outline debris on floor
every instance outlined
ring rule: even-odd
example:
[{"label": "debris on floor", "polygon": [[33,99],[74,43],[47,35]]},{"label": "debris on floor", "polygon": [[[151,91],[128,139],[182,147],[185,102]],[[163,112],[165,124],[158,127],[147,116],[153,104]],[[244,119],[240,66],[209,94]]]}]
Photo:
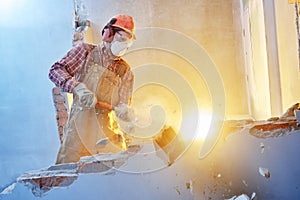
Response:
[{"label": "debris on floor", "polygon": [[13,183],[8,186],[0,193],[1,195],[6,194],[10,194],[14,189],[16,185],[16,182]]},{"label": "debris on floor", "polygon": [[256,197],[256,193],[254,191],[251,196],[251,200],[256,200],[257,198]]},{"label": "debris on floor", "polygon": [[189,182],[186,183],[186,188],[189,189],[191,188],[191,183]]},{"label": "debris on floor", "polygon": [[297,124],[296,120],[292,120],[294,121],[289,121],[269,122],[266,123],[264,122],[260,124],[255,125],[249,130],[250,134],[258,138],[263,138],[278,137],[288,135],[299,129],[297,126]]},{"label": "debris on floor", "polygon": [[[250,119],[234,120],[230,120],[224,121],[223,130],[223,134],[225,138],[235,132],[240,131],[247,128],[252,136],[259,138],[268,138],[279,137],[287,135],[294,133],[298,130],[300,130],[300,126],[298,126],[297,120],[294,112],[298,110],[299,103],[296,103],[289,108],[284,114],[279,117],[272,117],[266,120],[256,121]],[[264,151],[262,148],[262,153]]]},{"label": "debris on floor", "polygon": [[247,183],[243,178],[242,183],[246,186],[244,187],[248,187],[248,184]]},{"label": "debris on floor", "polygon": [[193,193],[193,182],[191,179],[190,181],[186,183],[186,189],[188,189],[192,195]]},{"label": "debris on floor", "polygon": [[236,195],[229,199],[224,199],[227,200],[250,200],[250,199],[247,195],[243,194],[242,195],[236,196]]},{"label": "debris on floor", "polygon": [[153,141],[157,156],[163,160],[168,166],[172,165],[177,158],[184,152],[186,146],[180,134],[175,132],[175,131],[172,127],[166,126],[165,126],[160,133],[153,138]]},{"label": "debris on floor", "polygon": [[279,117],[273,117],[265,121],[261,121],[255,122],[250,130],[249,129],[250,134],[258,138],[263,138],[278,137],[288,135],[294,132],[299,129],[295,115],[295,110],[297,110],[299,106],[299,103],[295,103],[297,104],[292,105],[284,114]]},{"label": "debris on floor", "polygon": [[265,146],[263,142],[261,142],[260,145],[261,150],[261,154],[265,153],[264,152]]},{"label": "debris on floor", "polygon": [[109,138],[105,137],[107,138],[102,138],[96,142],[96,145],[100,146],[104,146],[109,143]]},{"label": "debris on floor", "polygon": [[270,173],[268,169],[267,168],[259,167],[259,173],[263,176],[268,179],[269,177],[270,179]]},{"label": "debris on floor", "polygon": [[0,194],[8,194],[12,192],[15,187],[16,183],[22,183],[31,189],[33,194],[38,197],[41,197],[54,188],[60,188],[69,186],[78,178],[79,174],[98,173],[106,175],[107,174],[111,174],[115,169],[119,168],[126,163],[129,158],[137,153],[140,149],[140,145],[133,145],[129,146],[127,150],[116,154],[99,154],[91,156],[82,157],[79,162],[75,163],[68,163],[50,166],[49,168],[27,172],[18,177],[15,182],[11,184],[3,190]]},{"label": "debris on floor", "polygon": [[175,189],[179,196],[180,194],[181,196],[181,193],[179,189],[178,188],[177,186]]},{"label": "debris on floor", "polygon": [[236,195],[232,197],[229,199],[224,199],[227,200],[255,200],[256,198],[256,194],[254,191],[251,196],[251,198],[247,195],[246,194],[242,194],[238,196],[236,196]]}]

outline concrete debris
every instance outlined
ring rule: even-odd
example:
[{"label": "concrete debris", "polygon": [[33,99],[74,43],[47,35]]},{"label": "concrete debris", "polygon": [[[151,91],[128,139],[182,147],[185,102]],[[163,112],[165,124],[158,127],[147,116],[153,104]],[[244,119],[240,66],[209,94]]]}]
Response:
[{"label": "concrete debris", "polygon": [[243,194],[234,199],[237,200],[250,200],[250,199],[247,195]]},{"label": "concrete debris", "polygon": [[268,121],[277,121],[281,118],[277,117],[272,117],[268,119],[266,120]]},{"label": "concrete debris", "polygon": [[292,121],[288,121],[272,122],[273,123],[268,122],[256,125],[255,125],[249,130],[250,134],[258,138],[263,138],[278,137],[288,135],[299,129],[297,126],[297,124],[296,120]]},{"label": "concrete debris", "polygon": [[236,195],[234,196],[229,199],[224,199],[227,200],[235,200],[237,196]]},{"label": "concrete debris", "polygon": [[186,146],[184,141],[180,134],[175,132],[175,130],[171,127],[165,126],[160,133],[153,138],[153,143],[156,151],[156,155],[160,158],[169,166],[171,166],[174,162],[184,151]]},{"label": "concrete debris", "polygon": [[[298,112],[299,102],[290,107],[282,116],[278,117],[272,117],[266,120],[259,121],[255,121],[251,119],[233,120],[228,120],[224,121],[223,129],[222,130],[222,134],[225,139],[231,134],[245,129],[249,129],[249,133],[254,136],[258,138],[267,138],[285,136],[294,133],[298,130],[300,130],[300,125],[298,128],[298,125],[295,114],[296,110]],[[300,110],[299,113],[300,115]]]},{"label": "concrete debris", "polygon": [[191,192],[189,193],[193,194],[193,182],[191,179],[190,181],[186,183],[186,188]]},{"label": "concrete debris", "polygon": [[251,200],[256,200],[257,199],[256,194],[254,191],[251,196]]},{"label": "concrete debris", "polygon": [[181,195],[181,193],[179,189],[177,188],[175,188],[177,193],[179,194],[177,195]]},{"label": "concrete debris", "polygon": [[12,183],[12,184],[8,186],[0,193],[1,195],[6,194],[10,194],[14,189],[16,185],[16,183]]},{"label": "concrete debris", "polygon": [[65,187],[69,186],[77,179],[78,175],[76,171],[72,170],[40,170],[36,171],[33,171],[25,173],[18,178],[17,177],[17,182],[21,182],[23,183],[32,190],[32,192],[35,196],[42,197],[45,193],[49,191],[53,188],[60,187]]},{"label": "concrete debris", "polygon": [[191,186],[190,182],[187,182],[186,184],[186,188],[189,189],[191,188]]},{"label": "concrete debris", "polygon": [[243,178],[242,182],[247,188],[248,186],[248,184],[247,183]]},{"label": "concrete debris", "polygon": [[107,138],[102,138],[96,142],[96,145],[99,146],[104,146],[108,144],[109,140],[109,138],[105,137]]},{"label": "concrete debris", "polygon": [[74,171],[76,172],[78,167],[78,163],[67,163],[63,164],[55,165],[49,167],[47,170],[52,171],[65,170]]},{"label": "concrete debris", "polygon": [[140,149],[140,145],[133,145],[129,146],[127,150],[116,154],[99,154],[91,156],[82,157],[78,163],[68,163],[51,166],[49,168],[27,172],[18,177],[15,182],[4,189],[0,194],[8,194],[12,192],[15,187],[17,183],[22,183],[26,186],[30,188],[35,196],[41,197],[52,189],[57,188],[68,187],[78,178],[79,174],[95,173],[108,174],[112,174],[112,171],[122,166],[128,159],[130,157],[137,153]]},{"label": "concrete debris", "polygon": [[236,196],[236,195],[232,197],[229,199],[224,199],[227,200],[250,200],[250,198],[245,194],[241,194],[243,195]]},{"label": "concrete debris", "polygon": [[240,194],[242,195],[236,196],[236,195],[232,197],[229,199],[224,199],[227,200],[256,200],[257,198],[256,199],[256,194],[254,191],[251,196],[251,198],[245,194]]},{"label": "concrete debris", "polygon": [[125,163],[128,158],[128,155],[124,154],[96,154],[98,155],[82,157],[79,162],[78,165],[78,173],[97,173],[106,172],[110,170],[110,169],[117,168],[121,167]]},{"label": "concrete debris", "polygon": [[259,167],[259,173],[263,176],[268,179],[269,177],[270,179],[270,173],[268,169],[266,168]]},{"label": "concrete debris", "polygon": [[288,108],[287,110],[284,114],[279,117],[273,117],[269,119],[266,121],[256,122],[254,123],[252,128],[249,130],[250,134],[256,137],[261,138],[278,137],[288,135],[300,129],[298,126],[296,118],[295,113],[299,108],[299,103],[297,103]]},{"label": "concrete debris", "polygon": [[284,114],[282,114],[280,118],[284,118],[295,117],[294,113],[296,109],[297,110],[299,107],[299,103],[296,103],[289,108],[287,110]]},{"label": "concrete debris", "polygon": [[265,147],[263,142],[261,142],[260,145],[261,150],[261,154],[265,153],[264,152]]},{"label": "concrete debris", "polygon": [[293,111],[295,112],[296,122],[297,120],[297,125],[299,125],[300,123],[300,110],[296,109],[298,110]]}]

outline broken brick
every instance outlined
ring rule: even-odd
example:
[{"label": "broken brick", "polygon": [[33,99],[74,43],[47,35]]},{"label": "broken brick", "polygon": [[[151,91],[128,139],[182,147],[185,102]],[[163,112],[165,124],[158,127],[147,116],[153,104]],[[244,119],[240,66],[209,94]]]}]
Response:
[{"label": "broken brick", "polygon": [[66,108],[65,104],[59,103],[60,104],[56,104],[55,107],[57,111],[67,111],[67,106]]},{"label": "broken brick", "polygon": [[53,98],[54,103],[65,103],[66,101],[64,96],[60,95],[54,95]]},{"label": "broken brick", "polygon": [[59,89],[56,87],[55,86],[52,90],[52,93],[56,95],[60,95],[61,94]]},{"label": "broken brick", "polygon": [[57,113],[56,117],[59,118],[68,118],[68,112],[64,111],[66,112],[57,112]]},{"label": "broken brick", "polygon": [[277,137],[286,135],[290,134],[296,130],[300,129],[299,128],[296,121],[275,121],[277,122],[269,123],[271,122],[266,122],[261,124],[253,125],[251,129],[250,127],[249,133],[254,136],[258,138],[262,138]]},{"label": "broken brick", "polygon": [[58,132],[62,134],[63,132],[63,126],[59,126],[58,128]]},{"label": "broken brick", "polygon": [[65,126],[67,123],[68,119],[66,118],[60,118],[58,119],[57,120],[57,124],[60,128],[60,126]]},{"label": "broken brick", "polygon": [[292,126],[297,126],[296,122],[277,122],[273,123],[269,123],[258,125],[256,125],[250,129],[255,129],[263,131],[273,131],[277,129],[287,129]]}]

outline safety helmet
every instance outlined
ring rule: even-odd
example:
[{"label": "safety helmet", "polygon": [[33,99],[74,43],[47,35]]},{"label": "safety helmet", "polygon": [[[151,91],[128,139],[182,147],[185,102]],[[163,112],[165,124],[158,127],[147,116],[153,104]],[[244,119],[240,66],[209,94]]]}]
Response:
[{"label": "safety helmet", "polygon": [[114,17],[112,17],[116,19],[116,22],[110,26],[115,27],[116,27],[121,29],[130,34],[133,36],[133,39],[136,39],[135,34],[135,25],[132,17],[128,15],[120,14],[122,15],[118,15]]},{"label": "safety helmet", "polygon": [[111,34],[111,27],[117,28],[122,30],[130,34],[131,34],[133,39],[136,39],[135,32],[135,25],[132,17],[128,15],[122,14],[118,15],[117,15],[111,18],[110,20],[103,29],[102,31],[103,39],[106,40]]}]

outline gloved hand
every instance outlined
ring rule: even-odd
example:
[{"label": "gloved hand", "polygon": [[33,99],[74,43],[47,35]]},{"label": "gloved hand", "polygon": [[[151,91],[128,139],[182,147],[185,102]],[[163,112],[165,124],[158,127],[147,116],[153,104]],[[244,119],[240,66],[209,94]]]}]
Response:
[{"label": "gloved hand", "polygon": [[80,104],[85,107],[91,108],[95,106],[97,102],[97,100],[94,93],[89,90],[84,83],[80,83],[74,88],[73,92],[79,99]]},{"label": "gloved hand", "polygon": [[115,112],[117,117],[124,121],[128,122],[131,121],[131,118],[134,114],[133,108],[132,110],[127,104],[121,103],[123,104],[120,104],[114,107],[113,109]]}]

